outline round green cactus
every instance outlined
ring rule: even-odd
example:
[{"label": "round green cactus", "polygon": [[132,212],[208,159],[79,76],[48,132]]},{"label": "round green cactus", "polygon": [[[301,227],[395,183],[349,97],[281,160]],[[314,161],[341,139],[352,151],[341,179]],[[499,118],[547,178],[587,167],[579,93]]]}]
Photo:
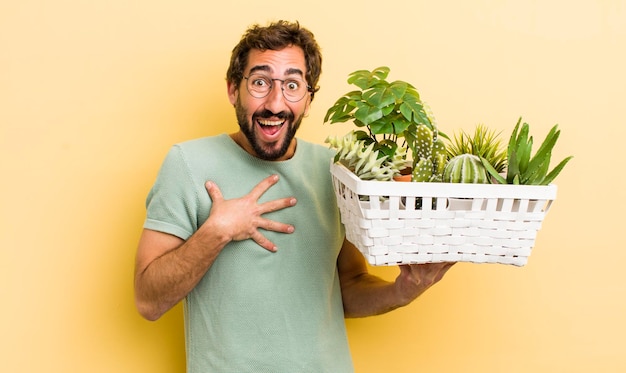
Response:
[{"label": "round green cactus", "polygon": [[468,154],[461,154],[450,159],[445,167],[443,175],[443,181],[451,183],[488,183],[489,181],[487,172],[479,156]]}]

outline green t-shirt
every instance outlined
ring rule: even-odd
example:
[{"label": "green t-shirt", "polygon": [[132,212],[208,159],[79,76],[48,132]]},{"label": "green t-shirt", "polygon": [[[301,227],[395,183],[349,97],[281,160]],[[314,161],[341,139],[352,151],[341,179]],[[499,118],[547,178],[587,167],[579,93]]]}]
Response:
[{"label": "green t-shirt", "polygon": [[250,240],[233,242],[225,247],[204,277],[185,299],[185,330],[188,373],[220,372],[317,373],[327,372],[332,373],[353,372],[353,367],[347,341],[336,261],[344,236],[328,167],[334,152],[322,146],[298,140],[296,153],[290,160],[278,162],[260,160],[244,151],[226,134],[176,144],[169,152],[147,200],[147,217],[144,227],[188,239],[208,217],[212,203],[204,185],[207,180],[215,181],[226,199],[244,196],[264,178],[272,174],[280,174],[280,180],[261,197],[260,202],[291,196],[298,198],[296,206],[266,214],[267,218],[294,225],[295,232],[290,234],[262,231],[264,235],[278,246],[278,252],[271,253]]}]

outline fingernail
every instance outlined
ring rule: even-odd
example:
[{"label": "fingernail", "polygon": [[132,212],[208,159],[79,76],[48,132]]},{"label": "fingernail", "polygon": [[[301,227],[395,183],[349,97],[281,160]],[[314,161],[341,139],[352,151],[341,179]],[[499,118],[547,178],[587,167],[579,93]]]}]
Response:
[{"label": "fingernail", "polygon": [[295,230],[296,229],[292,226],[289,226],[287,229],[287,233],[293,233]]},{"label": "fingernail", "polygon": [[290,205],[292,206],[296,205],[297,201],[295,198],[292,198],[290,201]]}]

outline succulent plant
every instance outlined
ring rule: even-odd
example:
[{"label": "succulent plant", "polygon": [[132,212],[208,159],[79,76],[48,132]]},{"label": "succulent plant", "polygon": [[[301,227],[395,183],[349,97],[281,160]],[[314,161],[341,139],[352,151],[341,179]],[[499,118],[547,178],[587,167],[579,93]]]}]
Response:
[{"label": "succulent plant", "polygon": [[483,165],[480,157],[467,153],[460,154],[450,159],[445,167],[443,175],[443,182],[456,183],[488,183],[489,179],[487,171]]},{"label": "succulent plant", "polygon": [[503,172],[506,166],[507,154],[504,145],[499,137],[500,134],[482,124],[477,124],[472,135],[462,130],[454,134],[452,139],[448,143],[446,147],[449,160],[461,154],[472,154],[478,157],[486,159],[498,173]]},{"label": "succulent plant", "polygon": [[548,173],[552,151],[560,134],[560,130],[557,129],[558,125],[553,126],[535,154],[531,156],[533,143],[533,138],[529,134],[529,125],[526,123],[521,124],[522,118],[520,117],[510,137],[507,149],[507,166],[506,177],[501,176],[497,171],[485,158],[481,158],[483,164],[487,170],[495,180],[502,184],[546,185],[552,182],[573,156],[568,156]]},{"label": "succulent plant", "polygon": [[435,122],[433,120],[434,130],[424,125],[418,125],[409,135],[405,136],[412,152],[413,162],[412,181],[421,182],[437,182],[442,181],[442,177],[445,166],[447,160],[445,144],[441,139],[437,131]]},{"label": "succulent plant", "polygon": [[334,161],[343,163],[348,168],[354,172],[358,177],[364,180],[370,180],[387,181],[400,174],[400,169],[404,167],[405,163],[406,152],[402,149],[396,151],[392,157],[385,155],[380,156],[380,151],[374,149],[374,143],[367,144],[365,140],[359,139],[356,132],[352,131],[341,137],[328,137],[325,142],[330,144],[330,147],[337,150]]}]

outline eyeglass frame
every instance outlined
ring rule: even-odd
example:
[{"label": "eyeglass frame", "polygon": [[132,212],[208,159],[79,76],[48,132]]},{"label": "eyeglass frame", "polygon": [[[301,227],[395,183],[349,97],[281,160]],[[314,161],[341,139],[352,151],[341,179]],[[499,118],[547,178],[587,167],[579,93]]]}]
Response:
[{"label": "eyeglass frame", "polygon": [[[293,103],[300,102],[306,96],[306,92],[312,93],[312,88],[305,80],[297,78],[285,78],[287,79],[272,78],[266,75],[257,73],[250,73],[247,77],[245,76],[242,77],[246,82],[245,86],[249,94],[253,97],[259,99],[267,97],[272,91],[274,86],[274,81],[281,81],[280,89],[281,87],[282,96],[288,101]],[[290,80],[299,80],[306,84],[306,90],[302,97],[294,101],[286,96],[284,86],[285,81]],[[265,95],[259,97],[255,95],[257,93],[252,93],[248,85],[249,78],[254,75],[258,75],[270,81],[269,89]]]}]

